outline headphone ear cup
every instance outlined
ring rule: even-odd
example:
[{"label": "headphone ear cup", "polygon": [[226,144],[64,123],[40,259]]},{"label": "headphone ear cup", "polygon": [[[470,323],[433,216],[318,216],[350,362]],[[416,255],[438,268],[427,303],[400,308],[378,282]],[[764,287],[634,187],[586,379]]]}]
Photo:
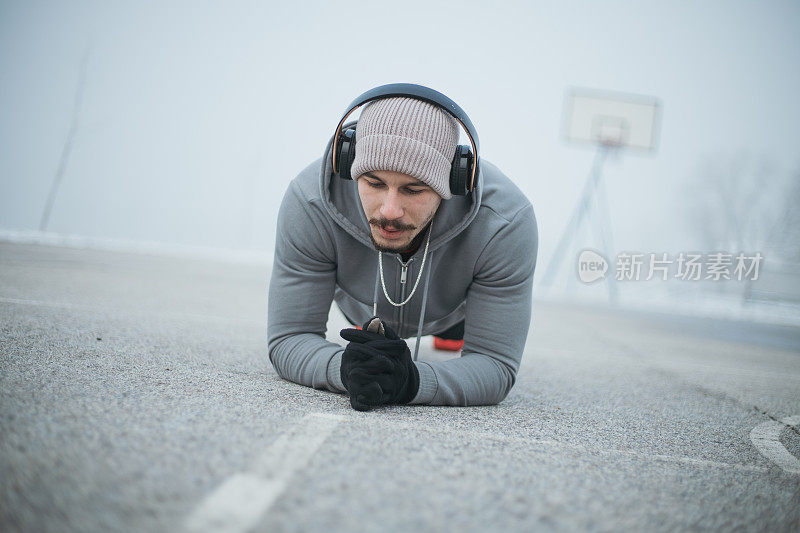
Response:
[{"label": "headphone ear cup", "polygon": [[342,179],[353,180],[350,171],[356,153],[356,129],[350,128],[341,132],[338,143],[339,147],[338,161],[339,165],[339,175]]},{"label": "headphone ear cup", "polygon": [[457,145],[451,168],[450,181],[450,190],[453,195],[463,196],[469,193],[468,184],[472,166],[472,155],[470,147],[465,145]]}]

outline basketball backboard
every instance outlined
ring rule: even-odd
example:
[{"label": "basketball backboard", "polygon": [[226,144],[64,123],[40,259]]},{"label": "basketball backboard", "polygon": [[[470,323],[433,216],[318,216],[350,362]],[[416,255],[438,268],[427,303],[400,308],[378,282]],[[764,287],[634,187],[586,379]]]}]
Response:
[{"label": "basketball backboard", "polygon": [[659,101],[654,97],[580,88],[569,88],[566,93],[563,126],[563,135],[569,141],[638,149],[650,152],[656,149],[660,105]]}]

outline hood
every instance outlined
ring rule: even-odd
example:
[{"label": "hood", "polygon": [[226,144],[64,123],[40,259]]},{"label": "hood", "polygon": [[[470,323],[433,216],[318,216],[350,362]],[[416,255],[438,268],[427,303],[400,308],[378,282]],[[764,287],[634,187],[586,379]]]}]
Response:
[{"label": "hood", "polygon": [[[355,182],[350,180],[344,180],[333,174],[332,163],[332,155],[333,135],[329,140],[323,156],[319,180],[320,194],[324,207],[335,222],[355,238],[371,249],[373,246],[369,236],[369,225],[363,210]],[[467,196],[454,196],[450,199],[441,201],[433,220],[433,232],[428,250],[434,251],[461,232],[470,224],[477,214],[481,204],[483,177],[483,172],[479,169],[476,188]],[[354,127],[357,121],[352,121],[343,125],[343,129]]]}]

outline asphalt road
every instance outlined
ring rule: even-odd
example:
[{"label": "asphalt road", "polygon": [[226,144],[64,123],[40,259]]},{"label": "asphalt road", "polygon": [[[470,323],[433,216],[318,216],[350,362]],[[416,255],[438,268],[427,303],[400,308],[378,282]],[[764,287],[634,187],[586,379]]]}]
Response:
[{"label": "asphalt road", "polygon": [[[538,302],[516,386],[501,405],[480,407],[395,406],[364,413],[351,410],[346,396],[300,386],[278,378],[266,354],[266,302],[269,270],[263,265],[0,243],[0,530],[5,531],[411,531],[735,530],[800,531],[800,329],[600,310]],[[346,323],[335,309],[328,324],[331,339]],[[441,358],[423,338],[422,358]]]}]

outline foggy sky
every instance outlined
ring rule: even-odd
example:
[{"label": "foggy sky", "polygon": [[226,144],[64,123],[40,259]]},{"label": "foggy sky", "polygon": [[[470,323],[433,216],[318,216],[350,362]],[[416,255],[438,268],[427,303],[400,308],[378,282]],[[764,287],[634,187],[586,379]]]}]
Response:
[{"label": "foggy sky", "polygon": [[616,249],[672,252],[696,249],[700,243],[685,222],[686,188],[703,160],[746,154],[770,162],[780,176],[799,168],[800,6],[797,2],[551,2],[490,4],[481,2],[326,3],[200,2],[3,2],[0,7],[0,229],[36,229],[69,129],[82,55],[88,50],[85,92],[74,143],[50,222],[50,232],[233,248],[273,249],[277,208],[290,179],[322,153],[346,105],[360,93],[383,83],[412,82],[430,86],[450,96],[468,112],[480,135],[482,156],[501,168],[531,199],[540,226],[540,269],[545,266],[577,200],[593,158],[593,148],[567,145],[560,136],[565,89],[575,86],[656,96],[663,106],[658,148],[652,156],[626,152],[604,166]]}]

